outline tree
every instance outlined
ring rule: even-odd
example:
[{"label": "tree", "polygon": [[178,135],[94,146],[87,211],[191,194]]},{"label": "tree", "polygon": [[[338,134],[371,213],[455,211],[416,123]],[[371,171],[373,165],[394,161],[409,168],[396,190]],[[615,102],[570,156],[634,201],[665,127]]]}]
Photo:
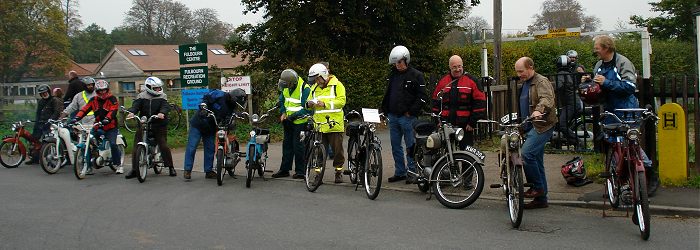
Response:
[{"label": "tree", "polygon": [[638,27],[648,27],[651,34],[655,37],[663,39],[676,39],[684,41],[692,41],[694,37],[693,15],[692,10],[699,5],[697,0],[662,0],[659,2],[652,2],[648,3],[652,6],[652,11],[657,12],[661,12],[658,17],[644,18],[638,15],[634,15],[630,17],[630,23]]},{"label": "tree", "polygon": [[531,32],[556,28],[569,28],[580,27],[583,32],[595,31],[600,24],[600,19],[594,16],[589,16],[585,15],[584,10],[578,0],[547,0],[543,2],[541,9],[542,12],[533,16],[534,22],[528,26],[528,31]]},{"label": "tree", "polygon": [[[475,16],[471,15],[471,7],[463,9],[465,10],[460,14],[460,18],[446,35],[441,44],[446,47],[455,46],[462,46],[466,44],[471,44],[476,40],[482,39],[482,30],[491,28],[487,20],[480,16]],[[490,30],[487,30],[487,38],[492,38],[494,33]]]},{"label": "tree", "polygon": [[161,1],[159,0],[134,0],[132,6],[128,12],[127,10],[125,22],[128,27],[144,35],[144,37],[148,39],[147,43],[156,43],[155,37],[156,33],[156,17]]},{"label": "tree", "polygon": [[78,32],[75,36],[71,37],[71,53],[73,57],[73,60],[79,63],[99,63],[103,56],[107,54],[113,46],[112,40],[109,34],[107,34],[105,29],[94,23],[82,30]]},{"label": "tree", "polygon": [[459,17],[459,13],[467,7],[466,1],[450,0],[430,0],[426,1],[412,0],[398,2],[386,0],[376,1],[360,0],[338,1],[312,1],[290,0],[282,1],[260,0],[242,0],[246,8],[245,12],[263,12],[264,21],[258,25],[244,24],[238,27],[225,47],[234,54],[241,54],[243,58],[250,60],[252,68],[265,69],[277,69],[286,66],[303,65],[340,56],[353,57],[363,57],[388,54],[392,47],[398,44],[408,46],[415,58],[424,57],[437,47],[449,28]]},{"label": "tree", "polygon": [[207,8],[202,8],[194,11],[192,15],[193,17],[193,32],[192,36],[197,42],[212,43],[220,44],[225,42],[232,32],[233,28],[231,24],[219,20],[218,14],[215,9]]},{"label": "tree", "polygon": [[79,4],[78,0],[61,0],[61,10],[64,16],[64,22],[67,29],[67,35],[72,36],[76,34],[80,29],[83,25],[80,14],[78,12]]},{"label": "tree", "polygon": [[60,1],[56,0],[2,0],[0,4],[0,28],[0,36],[4,40],[0,44],[0,82],[18,82],[24,77],[30,75],[34,77],[53,76],[63,75],[69,61],[69,42],[66,33],[66,28],[60,6]]}]

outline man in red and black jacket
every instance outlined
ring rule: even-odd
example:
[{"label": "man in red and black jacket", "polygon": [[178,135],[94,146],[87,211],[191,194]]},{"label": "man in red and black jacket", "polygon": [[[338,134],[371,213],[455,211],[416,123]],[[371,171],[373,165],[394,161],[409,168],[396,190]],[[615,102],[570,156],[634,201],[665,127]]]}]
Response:
[{"label": "man in red and black jacket", "polygon": [[112,162],[114,166],[118,166],[116,173],[121,175],[123,172],[123,168],[121,165],[121,157],[120,152],[116,143],[117,137],[119,133],[118,128],[117,115],[119,108],[119,104],[117,98],[111,94],[109,87],[109,83],[103,80],[98,80],[95,84],[96,95],[88,101],[86,105],[82,107],[80,111],[76,114],[75,121],[79,121],[87,114],[94,111],[95,125],[102,125],[94,127],[96,128],[98,134],[103,132],[106,138],[110,143],[112,158]]},{"label": "man in red and black jacket", "polygon": [[[479,90],[476,83],[477,79],[470,75],[464,73],[462,58],[454,54],[449,60],[450,73],[444,76],[438,83],[433,93],[432,98],[433,101],[432,110],[435,114],[439,113],[442,104],[442,111],[440,115],[442,119],[457,127],[465,129],[465,135],[463,139],[459,144],[459,148],[463,149],[468,145],[472,145],[474,140],[473,133],[477,120],[485,118],[485,94]],[[441,96],[442,100],[438,97]]]}]

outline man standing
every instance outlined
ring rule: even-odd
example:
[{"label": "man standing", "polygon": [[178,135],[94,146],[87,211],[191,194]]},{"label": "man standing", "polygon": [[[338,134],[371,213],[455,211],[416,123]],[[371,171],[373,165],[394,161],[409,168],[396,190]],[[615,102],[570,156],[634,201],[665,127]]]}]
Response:
[{"label": "man standing", "polygon": [[[604,35],[599,35],[594,38],[594,51],[600,60],[594,66],[595,77],[591,79],[600,86],[604,110],[614,113],[622,118],[624,114],[621,112],[615,112],[615,109],[630,108],[639,108],[639,102],[635,95],[636,87],[636,70],[631,61],[624,56],[616,52],[615,43],[611,37]],[[658,187],[658,177],[653,168],[652,163],[644,151],[642,150],[643,162],[647,172],[648,180],[648,191],[650,196],[653,196]],[[583,82],[591,80],[590,76],[584,75],[581,80]]]},{"label": "man standing", "polygon": [[304,179],[305,170],[304,153],[304,145],[300,141],[299,137],[301,132],[306,124],[307,119],[296,119],[308,113],[302,104],[306,102],[310,92],[310,88],[298,74],[292,69],[286,69],[281,74],[278,83],[281,90],[279,101],[280,113],[280,121],[283,125],[284,131],[283,150],[283,154],[280,168],[278,172],[272,175],[273,178],[289,177],[289,172],[292,168],[292,164],[295,163],[295,173],[292,179]]},{"label": "man standing", "polygon": [[526,178],[528,183],[532,183],[533,187],[526,191],[524,196],[528,198],[534,198],[533,202],[523,205],[525,209],[545,208],[548,207],[547,194],[547,184],[544,166],[544,148],[545,144],[552,136],[553,128],[558,119],[556,112],[555,99],[553,87],[548,79],[534,71],[534,63],[532,59],[528,57],[522,57],[515,64],[515,70],[520,80],[518,82],[522,87],[519,97],[519,117],[532,117],[537,120],[527,124],[523,128],[526,138],[521,150]]},{"label": "man standing", "polygon": [[85,90],[85,83],[79,79],[77,73],[74,71],[70,71],[69,74],[69,85],[66,93],[63,98],[64,106],[67,106],[72,100],[75,95],[80,92]]},{"label": "man standing", "polygon": [[473,145],[474,140],[473,133],[477,120],[485,118],[485,105],[486,99],[485,94],[478,89],[476,82],[476,78],[468,74],[464,73],[462,59],[457,55],[453,55],[449,60],[450,73],[444,76],[438,83],[433,93],[432,98],[433,103],[432,107],[432,111],[437,114],[442,106],[442,112],[439,114],[444,122],[445,120],[454,126],[465,129],[465,135],[463,139],[459,144],[460,149],[465,149],[467,145]]},{"label": "man standing", "polygon": [[571,61],[571,57],[561,55],[556,62],[558,72],[556,76],[556,85],[555,89],[557,105],[559,108],[559,121],[556,127],[559,132],[561,143],[565,143],[572,146],[579,147],[585,145],[579,145],[578,135],[568,127],[569,122],[574,119],[580,112],[583,109],[581,101],[576,93],[577,85],[574,81],[574,77],[577,72],[575,63]]},{"label": "man standing", "polygon": [[412,67],[408,66],[410,62],[410,52],[405,46],[397,46],[392,49],[389,58],[389,64],[394,65],[388,78],[388,85],[382,103],[382,111],[388,115],[390,132],[390,136],[394,161],[395,171],[393,176],[388,178],[388,182],[395,182],[405,180],[407,184],[413,183],[414,175],[407,179],[407,166],[410,171],[415,171],[415,163],[411,154],[405,156],[402,139],[407,149],[412,148],[415,142],[413,126],[421,112],[428,99],[425,90],[425,82],[423,73]]},{"label": "man standing", "polygon": [[346,92],[344,86],[335,76],[330,74],[327,69],[323,64],[318,63],[313,65],[309,71],[308,78],[308,82],[312,84],[311,91],[312,100],[306,101],[306,107],[314,110],[314,121],[326,121],[327,116],[330,120],[336,122],[333,126],[325,125],[321,125],[320,132],[323,134],[322,139],[324,145],[331,145],[332,149],[335,153],[333,163],[335,170],[335,183],[342,183],[342,170],[345,159],[343,153],[343,134],[345,129],[344,124],[344,113],[342,109],[346,102]]}]

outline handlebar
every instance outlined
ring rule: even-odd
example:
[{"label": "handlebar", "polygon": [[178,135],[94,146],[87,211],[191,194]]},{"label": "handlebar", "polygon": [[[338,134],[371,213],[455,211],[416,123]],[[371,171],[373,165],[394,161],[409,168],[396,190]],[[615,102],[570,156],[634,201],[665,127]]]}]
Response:
[{"label": "handlebar", "polygon": [[625,109],[615,109],[614,112],[635,113],[640,113],[641,111],[641,115],[637,118],[635,115],[635,119],[630,121],[624,121],[614,113],[607,111],[603,112],[600,117],[601,121],[598,123],[602,124],[602,120],[608,117],[613,117],[616,122],[623,124],[633,124],[638,123],[645,120],[652,120],[656,123],[660,118],[649,109],[651,108],[627,108]]}]

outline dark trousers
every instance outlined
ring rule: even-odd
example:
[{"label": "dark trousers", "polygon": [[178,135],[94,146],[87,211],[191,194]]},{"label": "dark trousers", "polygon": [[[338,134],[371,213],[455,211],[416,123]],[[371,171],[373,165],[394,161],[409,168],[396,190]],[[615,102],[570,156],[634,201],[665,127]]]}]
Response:
[{"label": "dark trousers", "polygon": [[561,108],[559,116],[559,121],[557,125],[557,129],[559,132],[561,137],[560,140],[565,139],[567,143],[571,145],[575,145],[578,143],[578,139],[576,133],[569,128],[568,125],[569,121],[575,119],[576,111],[576,107],[573,105],[566,105]]},{"label": "dark trousers", "polygon": [[343,152],[344,152],[343,147],[343,132],[333,132],[329,133],[322,133],[322,143],[325,145],[330,145],[334,151],[333,166],[336,170],[342,170],[344,164],[345,158]]},{"label": "dark trousers", "polygon": [[459,146],[458,144],[460,150],[464,150],[465,149],[467,145],[472,146],[474,145],[474,135],[473,131],[466,131],[465,129],[465,133],[463,138],[462,141],[459,142]]},{"label": "dark trousers", "polygon": [[289,172],[292,168],[293,162],[295,166],[295,173],[299,175],[305,175],[304,144],[300,140],[300,134],[306,124],[295,124],[287,120],[283,121],[284,133],[282,159],[280,168],[280,172]]},{"label": "dark trousers", "polygon": [[[167,129],[164,127],[160,128],[153,128],[149,132],[155,139],[155,141],[159,148],[165,167],[173,167],[173,163],[172,156],[171,152],[167,144]],[[133,150],[132,155],[135,155],[137,149],[136,145],[143,140],[143,133],[142,128],[138,128],[135,134],[134,141],[134,146]],[[138,160],[136,157],[132,157],[132,169],[138,167]]]},{"label": "dark trousers", "polygon": [[[33,129],[32,133],[32,137],[38,141],[41,140],[42,136],[47,133],[48,133],[49,129],[48,124],[45,122],[36,122]],[[39,149],[40,151],[40,147],[34,148],[35,145],[31,145],[31,142],[29,146],[30,150],[30,155],[33,161],[39,161],[40,154]]]}]

